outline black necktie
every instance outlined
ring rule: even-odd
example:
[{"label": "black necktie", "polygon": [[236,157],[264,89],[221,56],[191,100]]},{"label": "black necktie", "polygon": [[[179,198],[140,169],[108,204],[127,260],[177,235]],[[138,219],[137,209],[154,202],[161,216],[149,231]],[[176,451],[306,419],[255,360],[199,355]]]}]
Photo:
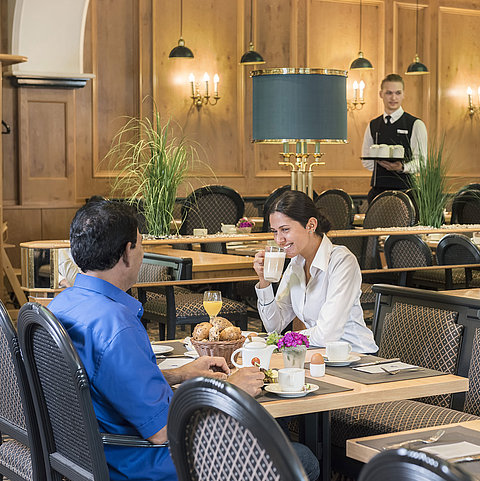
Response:
[{"label": "black necktie", "polygon": [[387,125],[391,125],[391,118],[393,118],[389,115],[388,115],[384,118],[386,119],[386,123]]}]

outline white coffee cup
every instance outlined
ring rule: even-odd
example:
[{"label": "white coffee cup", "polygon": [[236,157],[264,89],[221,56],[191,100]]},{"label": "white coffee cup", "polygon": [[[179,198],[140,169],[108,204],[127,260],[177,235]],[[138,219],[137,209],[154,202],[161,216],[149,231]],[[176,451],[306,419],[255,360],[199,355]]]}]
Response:
[{"label": "white coffee cup", "polygon": [[350,344],[346,342],[342,341],[337,341],[333,342],[326,343],[326,354],[329,361],[344,361],[348,360],[350,353],[352,349]]},{"label": "white coffee cup", "polygon": [[265,247],[264,270],[264,277],[266,281],[271,282],[278,282],[282,276],[285,259],[285,252],[281,247],[277,246],[268,245]]},{"label": "white coffee cup", "polygon": [[298,392],[302,390],[305,383],[305,370],[298,368],[283,368],[278,371],[278,381],[280,388],[283,392]]},{"label": "white coffee cup", "polygon": [[222,224],[221,229],[222,233],[228,234],[232,234],[236,233],[236,226],[233,224]]}]

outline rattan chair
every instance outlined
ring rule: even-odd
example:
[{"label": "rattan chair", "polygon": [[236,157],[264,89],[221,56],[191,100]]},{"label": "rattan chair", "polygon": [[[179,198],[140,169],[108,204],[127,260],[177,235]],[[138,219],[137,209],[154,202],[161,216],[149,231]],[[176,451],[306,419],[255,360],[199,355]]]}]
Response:
[{"label": "rattan chair", "polygon": [[349,229],[352,227],[354,215],[354,204],[352,199],[348,193],[340,189],[330,189],[319,194],[315,201],[315,205],[330,222],[331,228],[336,230],[341,229]]},{"label": "rattan chair", "polygon": [[[477,264],[480,264],[480,251],[476,245],[472,243],[471,239],[462,234],[447,234],[440,239],[437,246],[436,253],[437,265]],[[480,285],[480,272],[467,267],[463,269],[445,269],[446,289],[451,289],[463,283],[467,288],[473,285],[477,286]]]},{"label": "rattan chair", "polygon": [[82,363],[66,331],[49,310],[39,304],[27,303],[20,309],[18,321],[19,340],[32,393],[35,409],[40,428],[40,437],[49,479],[59,480],[63,477],[77,481],[106,481],[110,479],[103,446],[105,444],[154,449],[168,449],[163,445],[155,445],[139,437],[100,433],[91,399],[88,378]]},{"label": "rattan chair", "polygon": [[292,481],[308,479],[298,458],[281,428],[273,418],[258,402],[243,391],[231,384],[211,378],[197,378],[184,383],[176,390],[171,403],[168,416],[168,430],[171,454],[176,468],[179,481],[228,481],[251,480]]},{"label": "rattan chair", "polygon": [[[182,208],[182,217],[183,221],[180,230],[180,235],[192,235],[195,228],[203,228],[207,229],[209,234],[214,234],[221,231],[222,224],[235,224],[244,215],[244,202],[239,193],[229,187],[216,185],[210,185],[196,190],[185,199]],[[205,243],[201,245],[201,251],[221,253],[226,254],[226,243]]]},{"label": "rattan chair", "polygon": [[[195,293],[186,288],[170,286],[153,288],[138,286],[138,297],[144,308],[144,314],[142,320],[144,324],[149,321],[159,322],[159,340],[165,340],[165,326],[167,339],[175,339],[176,325],[192,325],[210,320],[203,306],[203,294]],[[184,280],[192,278],[192,261],[188,258],[179,258],[157,254],[145,253],[137,281],[139,284],[171,280]],[[243,329],[247,331],[247,306],[240,302],[223,297],[222,302],[222,308],[219,315],[226,318]]]},{"label": "rattan chair", "polygon": [[452,213],[451,224],[475,224],[480,223],[480,191],[479,184],[471,184],[462,188],[454,197],[452,203]]},{"label": "rattan chair", "polygon": [[0,304],[0,434],[7,438],[0,445],[0,478],[4,476],[12,481],[18,481],[31,480],[42,481],[47,479],[41,449],[40,436],[35,416],[32,397],[18,343],[17,335],[9,315],[1,301]]},{"label": "rattan chair", "polygon": [[403,449],[385,451],[378,454],[369,461],[362,470],[358,481],[383,481],[387,479],[390,481],[472,481],[475,479],[467,473],[462,470],[461,466],[452,464],[433,455],[426,452],[403,448]]}]

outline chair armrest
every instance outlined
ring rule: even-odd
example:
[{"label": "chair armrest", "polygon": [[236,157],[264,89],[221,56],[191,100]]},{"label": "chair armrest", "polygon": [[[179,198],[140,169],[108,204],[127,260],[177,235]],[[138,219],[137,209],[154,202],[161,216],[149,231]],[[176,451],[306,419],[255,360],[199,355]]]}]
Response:
[{"label": "chair armrest", "polygon": [[168,446],[168,442],[161,444],[154,444],[149,441],[138,436],[124,435],[105,433],[100,433],[102,441],[104,445],[112,445],[132,447],[140,447],[155,448],[166,447]]}]

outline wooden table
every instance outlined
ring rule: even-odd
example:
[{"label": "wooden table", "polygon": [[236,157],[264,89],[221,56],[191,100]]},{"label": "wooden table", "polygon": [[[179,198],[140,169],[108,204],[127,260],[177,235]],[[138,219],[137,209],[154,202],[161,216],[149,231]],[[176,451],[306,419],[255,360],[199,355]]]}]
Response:
[{"label": "wooden table", "polygon": [[253,258],[251,257],[196,251],[174,249],[168,246],[157,246],[145,245],[145,252],[151,252],[175,257],[188,258],[192,258],[192,278],[197,280],[200,279],[225,278],[231,277],[254,276],[255,272],[253,268]]},{"label": "wooden table", "polygon": [[[399,431],[395,433],[392,433],[375,436],[351,439],[347,441],[346,453],[348,457],[355,459],[362,462],[366,463],[374,456],[381,451],[358,443],[366,440],[385,439],[385,445],[389,444],[389,439],[399,435]],[[407,431],[402,431],[402,433],[412,433],[417,437],[416,433],[418,433],[420,438],[422,437],[422,433],[426,431],[432,431],[432,429],[436,429],[447,428],[457,426],[462,426],[469,429],[475,430],[480,432],[480,420],[476,421],[470,421],[459,423],[455,423],[439,426],[418,429]]]},{"label": "wooden table", "polygon": [[469,298],[476,299],[480,299],[480,288],[472,288],[468,289],[456,289],[441,291],[439,291],[439,293],[456,296]]}]

